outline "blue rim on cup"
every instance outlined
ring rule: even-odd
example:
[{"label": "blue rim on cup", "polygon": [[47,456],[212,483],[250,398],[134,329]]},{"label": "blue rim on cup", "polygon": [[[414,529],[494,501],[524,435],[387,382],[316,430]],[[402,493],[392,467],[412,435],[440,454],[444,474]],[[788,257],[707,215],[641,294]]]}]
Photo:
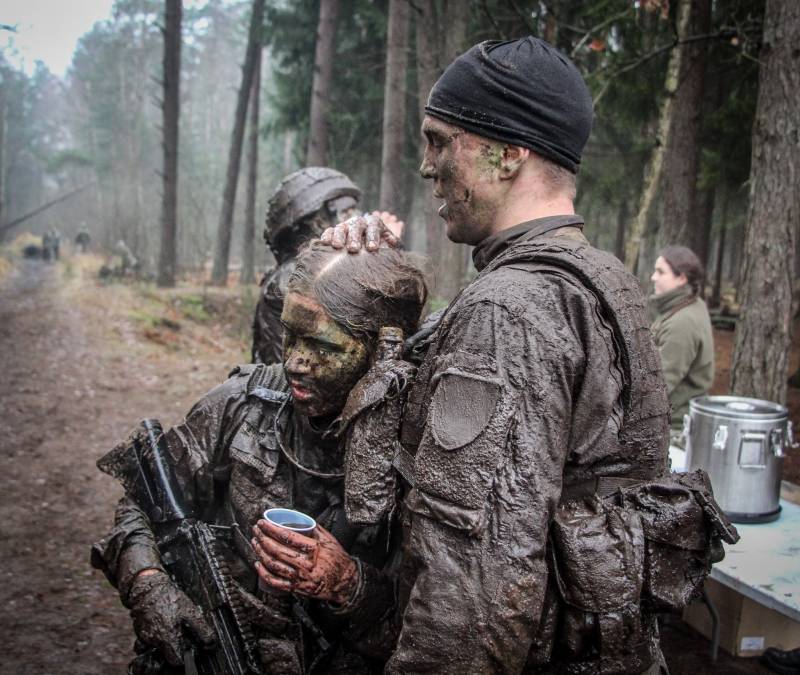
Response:
[{"label": "blue rim on cup", "polygon": [[289,530],[301,533],[308,533],[314,530],[316,526],[316,521],[309,516],[303,513],[292,509],[280,508],[271,508],[264,511],[263,515],[264,519],[274,524]]}]

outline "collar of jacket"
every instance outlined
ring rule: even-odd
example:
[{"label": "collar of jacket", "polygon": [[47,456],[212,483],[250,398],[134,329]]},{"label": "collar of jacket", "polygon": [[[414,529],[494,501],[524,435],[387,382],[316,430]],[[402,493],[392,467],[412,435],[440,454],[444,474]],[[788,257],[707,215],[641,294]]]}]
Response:
[{"label": "collar of jacket", "polygon": [[550,216],[524,222],[491,235],[476,245],[472,253],[474,265],[478,272],[484,269],[490,262],[514,243],[522,238],[529,239],[542,235],[553,230],[568,226],[582,229],[585,221],[581,215],[566,215]]},{"label": "collar of jacket", "polygon": [[680,304],[686,302],[688,298],[693,297],[693,290],[689,284],[684,284],[680,286],[660,295],[652,294],[649,298],[652,310],[659,316],[666,314]]}]

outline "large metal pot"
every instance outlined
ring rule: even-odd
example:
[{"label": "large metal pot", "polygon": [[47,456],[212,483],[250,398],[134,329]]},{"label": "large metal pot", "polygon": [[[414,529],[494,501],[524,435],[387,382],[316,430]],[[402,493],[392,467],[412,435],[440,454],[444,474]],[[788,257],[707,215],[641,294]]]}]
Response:
[{"label": "large metal pot", "polygon": [[690,400],[689,413],[684,419],[688,470],[703,468],[710,477],[716,500],[731,520],[740,523],[753,523],[768,522],[778,518],[781,510],[779,503],[782,461],[785,450],[791,443],[787,409],[778,404],[762,400],[730,396],[704,396]]}]

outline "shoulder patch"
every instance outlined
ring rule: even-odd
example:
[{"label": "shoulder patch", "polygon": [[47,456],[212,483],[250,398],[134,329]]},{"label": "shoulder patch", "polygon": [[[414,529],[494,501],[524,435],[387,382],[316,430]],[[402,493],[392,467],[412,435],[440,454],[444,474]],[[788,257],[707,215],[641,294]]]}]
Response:
[{"label": "shoulder patch", "polygon": [[455,450],[464,446],[475,440],[487,426],[495,409],[501,394],[502,386],[498,379],[477,375],[455,368],[448,368],[439,374],[440,381],[433,396],[430,411],[431,432],[437,445],[446,450]]}]

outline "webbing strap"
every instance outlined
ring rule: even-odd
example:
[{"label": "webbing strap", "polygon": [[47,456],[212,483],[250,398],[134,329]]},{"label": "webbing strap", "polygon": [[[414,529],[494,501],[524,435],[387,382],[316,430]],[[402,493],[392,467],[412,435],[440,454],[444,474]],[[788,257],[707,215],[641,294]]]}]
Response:
[{"label": "webbing strap", "polygon": [[398,443],[397,451],[393,460],[393,466],[413,488],[415,484],[414,477],[414,471],[415,459],[413,455],[400,445]]},{"label": "webbing strap", "polygon": [[598,476],[598,477],[563,487],[560,501],[562,503],[587,497],[596,494],[599,498],[603,499],[615,493],[620,489],[633,487],[644,482],[643,479],[613,476]]}]

